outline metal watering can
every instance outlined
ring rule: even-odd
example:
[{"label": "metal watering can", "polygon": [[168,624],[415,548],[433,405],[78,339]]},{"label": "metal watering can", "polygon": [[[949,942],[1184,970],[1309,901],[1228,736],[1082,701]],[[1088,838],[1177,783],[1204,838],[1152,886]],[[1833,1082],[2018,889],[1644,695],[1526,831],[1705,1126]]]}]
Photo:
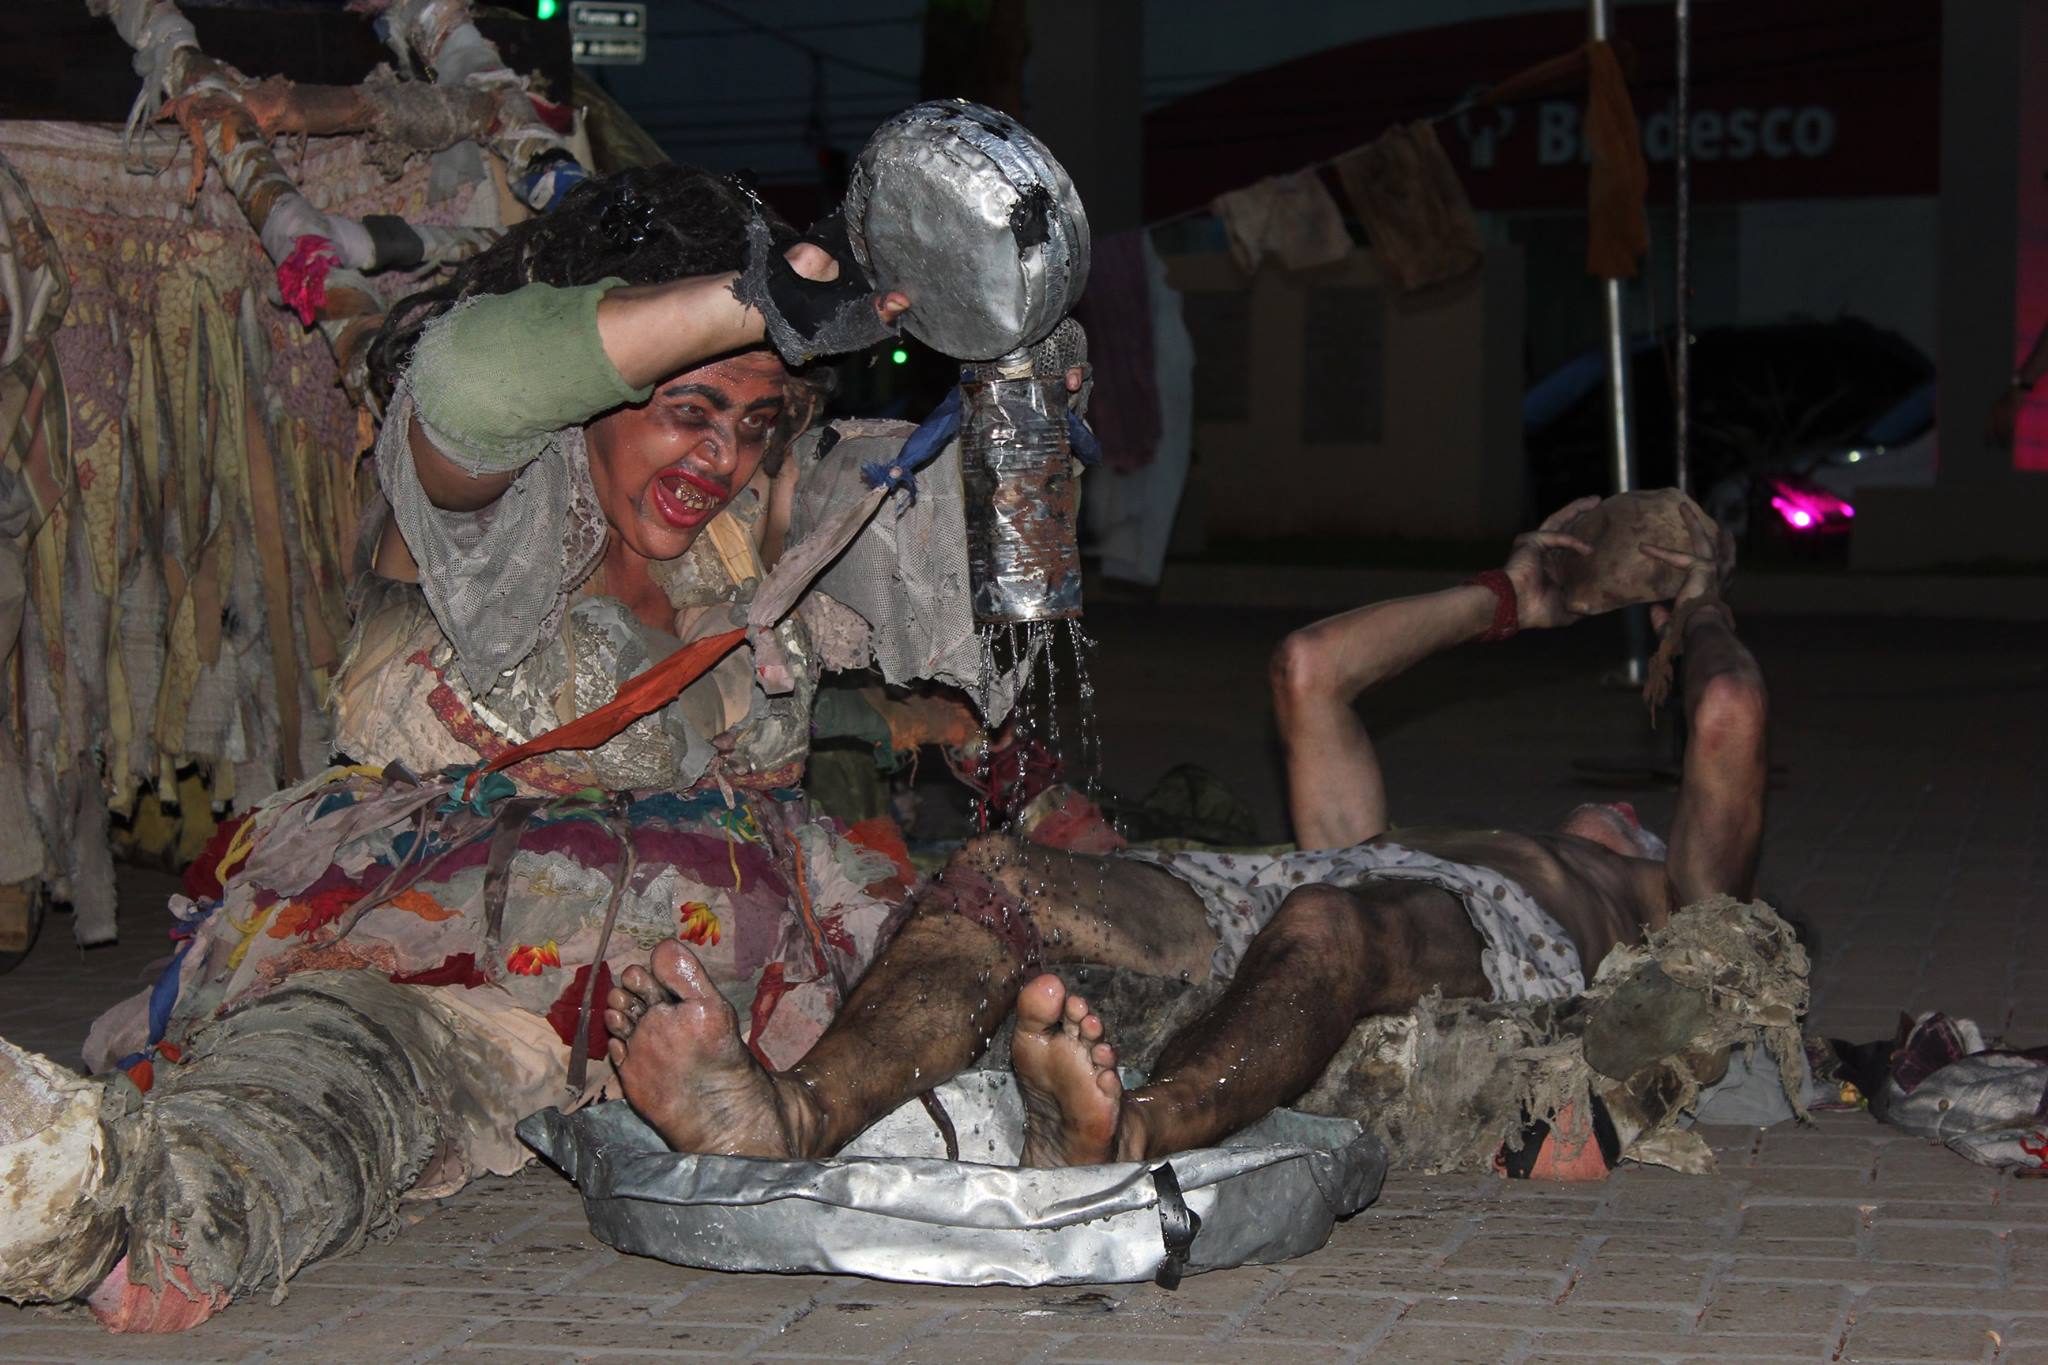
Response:
[{"label": "metal watering can", "polygon": [[970,574],[975,615],[981,622],[1026,622],[1079,616],[1081,590],[1064,373],[1069,349],[1054,334],[1086,287],[1090,239],[1085,211],[1068,175],[1039,140],[1008,115],[964,100],[921,103],[890,118],[871,137],[855,162],[843,207],[852,252],[879,290],[899,290],[912,300],[904,327],[922,342],[967,364],[959,399]]}]

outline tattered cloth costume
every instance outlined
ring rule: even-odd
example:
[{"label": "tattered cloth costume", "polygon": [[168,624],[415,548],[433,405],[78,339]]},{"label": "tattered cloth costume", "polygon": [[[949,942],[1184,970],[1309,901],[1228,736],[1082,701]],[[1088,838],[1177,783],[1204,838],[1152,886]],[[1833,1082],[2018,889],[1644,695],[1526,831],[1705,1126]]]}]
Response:
[{"label": "tattered cloth costume", "polygon": [[[900,576],[923,586],[918,637],[868,627],[892,578],[873,571],[875,557],[961,540],[955,454],[928,470],[924,495],[887,503],[846,558],[868,568],[836,601],[814,591],[772,633],[796,686],[780,697],[762,691],[746,648],[598,749],[549,753],[449,789],[443,769],[469,769],[610,699],[622,682],[678,646],[589,583],[607,534],[583,449],[582,419],[648,393],[624,385],[596,342],[598,287],[526,290],[461,306],[432,325],[393,398],[377,461],[390,510],[420,566],[420,585],[369,580],[334,696],[337,747],[352,759],[264,802],[210,860],[215,880],[174,901],[178,955],[156,987],[101,1018],[88,1041],[87,1062],[156,1084],[127,1133],[118,1200],[128,1213],[126,1280],[216,1302],[273,1281],[390,1223],[396,1198],[442,1196],[481,1172],[510,1173],[528,1160],[512,1129],[526,1113],[591,1097],[608,1083],[600,1019],[610,981],[670,935],[687,940],[738,1015],[747,1044],[771,1067],[800,1059],[886,938],[914,877],[893,825],[845,828],[811,812],[798,789],[820,667],[864,665],[877,650],[892,682],[908,669],[973,685],[955,666],[977,656],[963,578],[947,593],[914,564]],[[764,576],[754,539],[770,487],[764,474],[703,529],[689,554],[655,568],[684,635],[723,633]],[[490,441],[531,441],[511,489],[485,512],[455,514],[430,505],[418,483],[405,434],[416,411],[442,450],[461,463]],[[780,477],[797,479],[790,544],[819,525],[848,465],[892,457],[908,427],[849,423],[798,440]],[[526,329],[545,312],[549,368],[585,378],[456,401],[431,386],[473,384],[501,331]],[[559,423],[522,434],[494,403]],[[175,1236],[183,1268],[166,1269],[159,1248]],[[570,1085],[580,1031],[590,1070]],[[370,1094],[338,1107],[320,1096]]]}]

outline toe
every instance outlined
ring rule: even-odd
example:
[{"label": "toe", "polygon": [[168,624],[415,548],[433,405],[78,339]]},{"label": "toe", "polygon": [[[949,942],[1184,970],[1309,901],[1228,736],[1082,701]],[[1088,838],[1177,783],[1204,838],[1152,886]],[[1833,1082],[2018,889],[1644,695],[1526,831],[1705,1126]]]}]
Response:
[{"label": "toe", "polygon": [[646,1007],[667,1002],[670,993],[646,969],[636,964],[628,967],[621,975],[620,984]]},{"label": "toe", "polygon": [[604,1011],[603,1018],[604,1026],[614,1039],[624,1041],[630,1037],[634,1026],[630,1017],[622,1011],[614,1008],[609,1008]]},{"label": "toe", "polygon": [[1067,997],[1064,983],[1056,976],[1048,973],[1035,978],[1020,990],[1016,1007],[1018,1023],[1021,1028],[1043,1032],[1054,1028],[1059,1023]]},{"label": "toe", "polygon": [[1079,1036],[1083,1042],[1093,1043],[1102,1038],[1104,1034],[1104,1027],[1100,1018],[1090,1012],[1080,1020],[1078,1026]]},{"label": "toe", "polygon": [[1116,1065],[1116,1053],[1114,1047],[1106,1043],[1098,1043],[1091,1050],[1091,1059],[1097,1067],[1110,1068]]},{"label": "toe", "polygon": [[651,954],[649,965],[655,980],[678,1000],[700,999],[711,989],[701,963],[679,939],[670,938],[657,945]]},{"label": "toe", "polygon": [[1078,1025],[1087,1016],[1089,1008],[1087,1000],[1077,995],[1069,995],[1066,1000],[1064,1010],[1064,1017],[1070,1023]]},{"label": "toe", "polygon": [[615,1037],[608,1043],[606,1055],[615,1069],[622,1067],[627,1057],[628,1053],[623,1041]]}]

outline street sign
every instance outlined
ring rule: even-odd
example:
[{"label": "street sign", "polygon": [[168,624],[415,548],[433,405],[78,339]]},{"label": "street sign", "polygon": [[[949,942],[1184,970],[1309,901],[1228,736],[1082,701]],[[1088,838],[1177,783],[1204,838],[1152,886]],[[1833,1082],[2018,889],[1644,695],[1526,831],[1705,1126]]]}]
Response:
[{"label": "street sign", "polygon": [[646,38],[642,33],[626,33],[610,34],[583,32],[572,32],[572,61],[576,64],[591,66],[614,65],[640,65],[646,62]]},{"label": "street sign", "polygon": [[646,5],[632,0],[573,0],[569,7],[571,30],[587,30],[604,33],[643,33],[646,28]]}]

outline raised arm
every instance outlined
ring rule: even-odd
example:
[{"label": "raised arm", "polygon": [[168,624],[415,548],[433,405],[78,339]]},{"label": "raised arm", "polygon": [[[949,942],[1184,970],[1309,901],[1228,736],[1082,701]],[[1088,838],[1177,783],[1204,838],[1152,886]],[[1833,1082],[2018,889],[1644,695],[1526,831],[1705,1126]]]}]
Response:
[{"label": "raised arm", "polygon": [[[1388,827],[1384,781],[1373,744],[1353,704],[1370,687],[1443,650],[1485,636],[1495,623],[1497,595],[1485,585],[1467,584],[1439,592],[1367,605],[1320,621],[1286,636],[1273,658],[1271,685],[1286,765],[1290,816],[1297,843],[1304,848],[1345,847],[1379,835]],[[1591,498],[1575,502],[1549,517],[1539,529],[1518,538],[1504,571],[1514,593],[1517,629],[1557,626],[1571,620],[1547,571],[1546,549],[1559,548],[1587,554],[1589,546],[1559,529],[1599,500]]]},{"label": "raised arm", "polygon": [[[500,498],[546,435],[622,405],[645,400],[655,383],[726,353],[762,344],[765,333],[764,316],[735,296],[736,271],[651,285],[600,284],[563,290],[539,284],[473,301],[433,324],[413,353],[415,413],[407,438],[422,485],[434,505],[457,511],[477,510]],[[804,241],[785,253],[798,277],[821,282],[837,278],[840,264],[821,247]],[[908,306],[902,295],[893,293],[876,301],[882,320],[892,323]]]},{"label": "raised arm", "polygon": [[1686,511],[1692,542],[1685,550],[1645,546],[1646,555],[1687,569],[1687,577],[1671,609],[1653,608],[1653,620],[1660,630],[1682,632],[1680,677],[1688,720],[1687,744],[1667,867],[1677,904],[1684,905],[1720,892],[1744,898],[1752,895],[1763,826],[1763,807],[1767,778],[1767,694],[1760,666],[1736,634],[1733,616],[1719,598],[1719,585],[1727,570],[1719,537],[1703,515],[1689,505]]}]

